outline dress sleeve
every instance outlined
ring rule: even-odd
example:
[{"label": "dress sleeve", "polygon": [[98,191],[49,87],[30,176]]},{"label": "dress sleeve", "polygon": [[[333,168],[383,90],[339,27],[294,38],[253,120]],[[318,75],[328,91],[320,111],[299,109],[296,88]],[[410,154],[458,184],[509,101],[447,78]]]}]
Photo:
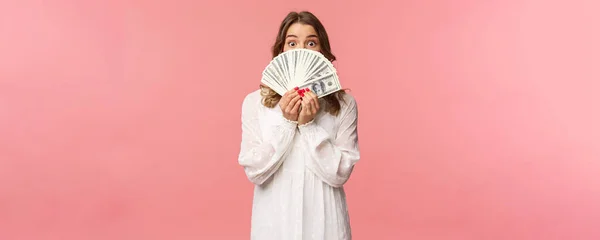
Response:
[{"label": "dress sleeve", "polygon": [[243,168],[249,180],[256,185],[261,185],[275,173],[281,165],[290,147],[296,131],[297,123],[288,120],[281,116],[276,126],[274,126],[266,139],[263,139],[258,116],[260,102],[247,97],[243,100],[241,118],[242,136],[240,152],[238,158],[238,162]]},{"label": "dress sleeve", "polygon": [[349,97],[345,100],[347,104],[342,105],[343,109],[340,112],[340,117],[339,128],[335,136],[331,136],[328,132],[313,121],[307,124],[299,126],[300,135],[307,147],[307,151],[310,157],[307,166],[323,181],[333,187],[341,187],[349,178],[354,166],[360,158],[357,128],[357,119],[358,115],[356,102],[353,97]]}]

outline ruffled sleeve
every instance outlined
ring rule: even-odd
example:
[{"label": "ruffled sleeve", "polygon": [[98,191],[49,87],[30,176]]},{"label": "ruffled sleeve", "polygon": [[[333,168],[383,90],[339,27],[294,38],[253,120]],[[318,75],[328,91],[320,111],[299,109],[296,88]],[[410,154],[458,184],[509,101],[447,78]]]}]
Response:
[{"label": "ruffled sleeve", "polygon": [[310,157],[307,163],[307,167],[324,182],[333,187],[340,187],[348,181],[355,164],[359,161],[360,157],[357,128],[358,114],[357,105],[353,97],[346,94],[339,117],[339,127],[335,136],[331,136],[327,131],[314,122],[299,126],[300,135],[307,147],[307,151]]},{"label": "ruffled sleeve", "polygon": [[238,158],[238,162],[243,168],[249,180],[256,185],[261,185],[275,173],[281,165],[290,147],[296,131],[297,123],[288,120],[281,116],[276,125],[268,135],[267,139],[263,139],[258,116],[260,109],[261,100],[260,95],[249,95],[243,100],[241,119],[242,135],[241,148]]}]

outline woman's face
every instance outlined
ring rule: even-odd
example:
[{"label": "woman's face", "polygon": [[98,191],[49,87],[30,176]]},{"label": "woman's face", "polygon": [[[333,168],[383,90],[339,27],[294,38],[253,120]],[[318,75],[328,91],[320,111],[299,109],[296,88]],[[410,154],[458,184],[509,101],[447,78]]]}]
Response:
[{"label": "woman's face", "polygon": [[318,37],[314,28],[310,25],[299,23],[293,23],[289,28],[286,34],[285,44],[284,45],[283,52],[294,49],[304,48],[320,52],[320,45]]}]

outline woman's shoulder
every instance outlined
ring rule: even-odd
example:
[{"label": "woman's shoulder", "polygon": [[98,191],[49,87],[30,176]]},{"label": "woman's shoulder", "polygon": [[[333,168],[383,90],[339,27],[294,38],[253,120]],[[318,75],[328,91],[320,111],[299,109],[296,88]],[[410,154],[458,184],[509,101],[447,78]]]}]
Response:
[{"label": "woman's shoulder", "polygon": [[261,105],[262,107],[262,95],[260,94],[260,90],[256,90],[246,94],[242,102],[242,110],[258,109]]},{"label": "woman's shoulder", "polygon": [[340,105],[342,109],[353,109],[357,107],[357,102],[354,96],[348,92],[347,91],[342,94],[340,94],[339,99]]},{"label": "woman's shoulder", "polygon": [[254,102],[259,101],[263,98],[262,97],[260,93],[260,88],[249,93],[248,92],[244,98],[244,102],[248,101],[252,101]]}]

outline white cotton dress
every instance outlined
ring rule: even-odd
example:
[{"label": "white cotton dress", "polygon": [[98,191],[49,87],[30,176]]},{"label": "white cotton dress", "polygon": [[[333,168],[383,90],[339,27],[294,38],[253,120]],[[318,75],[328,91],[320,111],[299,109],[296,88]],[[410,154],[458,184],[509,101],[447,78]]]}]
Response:
[{"label": "white cotton dress", "polygon": [[[357,130],[357,108],[355,100],[351,95],[345,93],[338,116],[334,116],[324,111],[320,111],[312,122],[299,126],[295,123],[284,118],[279,106],[268,108],[261,104],[262,98],[259,90],[246,95],[242,105],[242,142],[238,162],[242,166],[249,180],[255,184],[251,224],[251,239],[256,240],[348,240],[352,238],[344,190],[342,186],[349,178],[355,164],[360,159]],[[321,107],[325,103],[321,100]]]}]

